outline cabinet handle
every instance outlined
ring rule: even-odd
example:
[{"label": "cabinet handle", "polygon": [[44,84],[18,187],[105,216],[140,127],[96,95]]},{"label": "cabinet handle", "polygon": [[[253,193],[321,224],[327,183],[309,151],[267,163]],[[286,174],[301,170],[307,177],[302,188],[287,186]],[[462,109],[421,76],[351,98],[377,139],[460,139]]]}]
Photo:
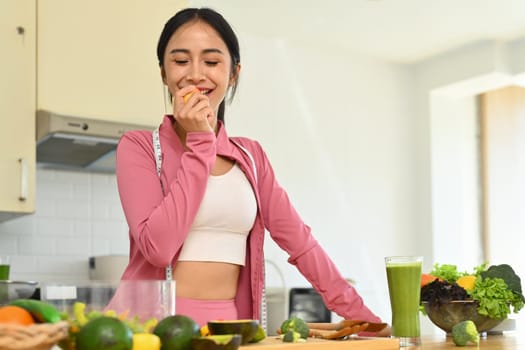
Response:
[{"label": "cabinet handle", "polygon": [[27,199],[28,185],[27,163],[26,159],[20,158],[19,158],[18,160],[20,164],[21,172],[21,183],[19,200],[21,201],[25,201]]}]

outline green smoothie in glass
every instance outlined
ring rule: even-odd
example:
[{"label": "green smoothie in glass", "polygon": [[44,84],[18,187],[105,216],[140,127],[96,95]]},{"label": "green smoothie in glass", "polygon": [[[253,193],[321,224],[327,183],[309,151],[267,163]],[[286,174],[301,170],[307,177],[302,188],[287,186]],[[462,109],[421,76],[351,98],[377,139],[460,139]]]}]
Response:
[{"label": "green smoothie in glass", "polygon": [[[0,263],[0,281],[9,280],[10,265],[4,263]],[[7,301],[8,295],[8,285],[4,283],[4,284],[0,283],[0,305],[4,305],[2,304]]]},{"label": "green smoothie in glass", "polygon": [[412,343],[419,343],[420,331],[419,313],[420,293],[420,286],[422,266],[422,257],[386,257],[386,267],[390,299],[392,314],[392,336],[401,338],[401,346],[405,342],[410,342],[405,345],[412,345]]},{"label": "green smoothie in glass", "polygon": [[4,264],[0,264],[0,280],[9,280],[10,266],[11,265]]}]

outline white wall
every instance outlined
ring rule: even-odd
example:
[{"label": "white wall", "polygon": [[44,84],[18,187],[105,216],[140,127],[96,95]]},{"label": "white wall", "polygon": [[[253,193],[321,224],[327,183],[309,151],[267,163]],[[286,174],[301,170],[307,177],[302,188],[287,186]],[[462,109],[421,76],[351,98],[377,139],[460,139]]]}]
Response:
[{"label": "white wall", "polygon": [[[378,61],[355,54],[347,54],[334,58],[330,52],[311,47],[300,46],[281,40],[258,38],[240,33],[243,68],[238,95],[228,110],[227,124],[230,134],[248,136],[259,140],[266,150],[280,181],[288,191],[297,208],[344,275],[357,281],[356,287],[361,291],[372,308],[386,318],[388,314],[386,283],[383,261],[384,256],[392,254],[417,254],[410,238],[415,234],[412,215],[414,202],[413,117],[409,92],[413,85],[413,76],[406,67]],[[277,263],[286,276],[287,287],[309,285],[293,266],[286,263],[287,256],[267,237],[266,257]],[[268,268],[268,285],[280,287],[282,283],[277,272],[272,268]]]}]

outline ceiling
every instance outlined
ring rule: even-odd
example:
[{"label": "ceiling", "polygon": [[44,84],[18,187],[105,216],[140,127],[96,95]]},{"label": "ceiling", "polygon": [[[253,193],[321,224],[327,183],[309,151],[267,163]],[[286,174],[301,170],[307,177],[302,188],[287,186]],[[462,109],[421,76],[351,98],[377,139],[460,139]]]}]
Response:
[{"label": "ceiling", "polygon": [[337,49],[359,52],[375,57],[401,63],[412,63],[470,43],[482,40],[498,40],[505,41],[525,36],[525,0],[326,0],[322,1],[304,0],[257,1],[253,0],[195,0],[189,2],[190,6],[206,6],[219,10],[229,21],[238,33],[296,41],[318,46],[322,49]]}]

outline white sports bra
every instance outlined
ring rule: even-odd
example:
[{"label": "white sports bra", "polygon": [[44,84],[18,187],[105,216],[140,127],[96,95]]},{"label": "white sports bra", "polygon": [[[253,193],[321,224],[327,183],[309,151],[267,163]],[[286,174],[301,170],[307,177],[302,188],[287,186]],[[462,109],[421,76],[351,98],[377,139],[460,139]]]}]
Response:
[{"label": "white sports bra", "polygon": [[[161,175],[162,163],[162,153],[161,148],[159,127],[152,132],[152,140],[155,157],[157,174],[160,180]],[[232,139],[229,140],[232,142],[247,155],[251,163],[255,181],[257,181],[257,168],[253,157],[251,153],[244,147]],[[166,280],[172,280],[172,269],[171,265],[167,265],[165,269],[165,276]],[[160,185],[163,193],[165,193],[164,188],[162,181],[160,181]],[[245,180],[247,181],[246,177],[243,175]],[[244,245],[244,256],[245,254],[245,247]],[[242,260],[244,266],[244,258]],[[235,168],[238,166],[234,166]]]},{"label": "white sports bra", "polygon": [[223,175],[209,177],[205,194],[188,235],[183,244],[179,257],[180,261],[203,261],[226,262],[241,265],[245,265],[246,247],[247,237],[254,223],[257,211],[256,199],[251,186],[245,175],[238,166],[234,165],[231,170]]}]

